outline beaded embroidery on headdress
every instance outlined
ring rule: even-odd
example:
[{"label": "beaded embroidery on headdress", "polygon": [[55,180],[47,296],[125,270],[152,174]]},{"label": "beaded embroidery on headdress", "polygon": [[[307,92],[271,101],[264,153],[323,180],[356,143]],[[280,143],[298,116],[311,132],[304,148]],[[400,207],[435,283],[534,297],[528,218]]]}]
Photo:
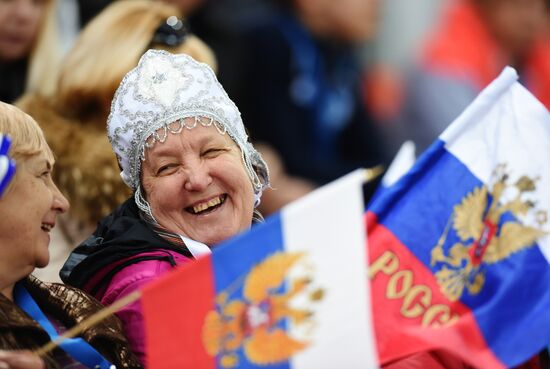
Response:
[{"label": "beaded embroidery on headdress", "polygon": [[245,167],[252,181],[257,200],[269,182],[267,166],[248,139],[239,111],[217,80],[214,73],[208,65],[198,62],[186,55],[175,55],[159,50],[149,50],[142,56],[137,67],[129,72],[124,78],[115,94],[107,124],[109,139],[122,169],[121,175],[125,183],[135,191],[139,189],[141,163],[145,158],[145,149],[159,142],[163,142],[169,133],[178,134],[185,128],[192,129],[198,124],[205,126],[215,125],[220,133],[229,135],[241,149]]}]

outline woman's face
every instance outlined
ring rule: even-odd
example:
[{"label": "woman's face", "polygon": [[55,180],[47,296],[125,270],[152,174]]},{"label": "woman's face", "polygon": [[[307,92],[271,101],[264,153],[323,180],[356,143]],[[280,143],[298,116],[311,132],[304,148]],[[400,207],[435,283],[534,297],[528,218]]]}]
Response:
[{"label": "woman's face", "polygon": [[8,62],[18,60],[28,55],[32,47],[34,41],[38,33],[39,26],[46,7],[46,0],[0,0],[0,60]]},{"label": "woman's face", "polygon": [[169,133],[164,143],[155,143],[153,147],[146,150],[145,160],[142,165],[141,183],[155,218],[160,225],[171,231],[212,246],[250,227],[254,206],[254,193],[251,181],[243,165],[240,149],[227,134],[221,135],[214,126],[205,127],[198,124],[194,129],[185,129],[179,134]]},{"label": "woman's face", "polygon": [[49,261],[49,253],[50,231],[55,226],[57,215],[68,210],[69,205],[67,200],[60,192],[52,180],[51,174],[53,162],[45,152],[17,162],[16,174],[9,188],[0,200],[0,259],[22,273],[21,277],[30,274],[35,267],[45,267]]},{"label": "woman's face", "polygon": [[547,15],[545,11],[545,2],[542,0],[485,0],[481,2],[486,21],[493,34],[504,48],[510,53],[512,58],[521,58],[523,53],[530,49],[532,42],[542,29]]},{"label": "woman's face", "polygon": [[350,42],[361,42],[372,39],[376,32],[378,26],[379,10],[379,0],[341,0],[337,1],[331,0],[324,0],[326,15],[332,25],[331,29],[334,36],[342,40]]}]

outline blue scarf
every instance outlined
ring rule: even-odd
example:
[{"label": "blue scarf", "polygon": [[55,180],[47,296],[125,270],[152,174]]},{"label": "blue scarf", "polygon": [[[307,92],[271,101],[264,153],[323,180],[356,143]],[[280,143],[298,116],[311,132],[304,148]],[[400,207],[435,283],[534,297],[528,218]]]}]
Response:
[{"label": "blue scarf", "polygon": [[[87,367],[93,369],[111,369],[116,367],[109,362],[89,344],[81,338],[69,338],[60,343],[59,347],[73,358]],[[37,322],[49,334],[51,341],[55,340],[59,335],[53,325],[45,315],[32,297],[25,288],[21,282],[15,284],[14,293],[14,299],[15,303]]]}]

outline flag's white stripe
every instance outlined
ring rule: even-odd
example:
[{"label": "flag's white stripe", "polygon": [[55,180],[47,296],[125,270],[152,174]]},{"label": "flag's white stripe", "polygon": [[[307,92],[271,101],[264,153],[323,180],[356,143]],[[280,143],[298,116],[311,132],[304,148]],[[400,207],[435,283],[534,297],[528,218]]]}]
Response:
[{"label": "flag's white stripe", "polygon": [[402,144],[400,148],[391,163],[382,180],[382,186],[389,187],[395,183],[409,171],[412,167],[416,159],[416,147],[413,141],[408,140]]},{"label": "flag's white stripe", "polygon": [[440,136],[443,141],[450,143],[462,138],[465,132],[473,126],[477,125],[479,117],[483,117],[488,111],[494,108],[495,103],[502,95],[507,93],[511,86],[516,83],[518,77],[516,71],[512,68],[506,67],[498,78],[495,80],[480,93],[475,100]]},{"label": "flag's white stripe", "polygon": [[3,181],[7,173],[9,165],[9,158],[6,156],[0,156],[0,182]]},{"label": "flag's white stripe", "polygon": [[[492,185],[492,174],[497,165],[505,163],[510,176],[509,183],[513,183],[522,176],[526,175],[532,178],[539,178],[536,182],[537,189],[530,196],[536,200],[537,209],[544,210],[550,213],[550,115],[544,106],[517,82],[517,73],[511,68],[506,68],[497,80],[481,93],[475,101],[440,137],[446,142],[445,148],[466,165],[471,172],[486,185]],[[539,246],[550,263],[550,237],[545,237],[539,240]],[[523,221],[532,225],[536,224],[533,213]],[[509,190],[504,200],[509,200],[516,194]]]},{"label": "flag's white stripe", "polygon": [[[318,369],[353,368],[369,369],[377,367],[377,357],[375,350],[370,311],[370,295],[368,291],[366,273],[366,251],[362,186],[365,171],[357,171],[335,182],[288,206],[282,210],[283,234],[286,249],[290,251],[308,251],[308,259],[314,267],[314,276],[313,285],[322,287],[325,291],[324,299],[315,306],[315,324],[310,331],[313,335],[311,347],[292,358],[292,368],[314,368]],[[306,334],[303,328],[292,326],[289,330],[293,336]]]}]

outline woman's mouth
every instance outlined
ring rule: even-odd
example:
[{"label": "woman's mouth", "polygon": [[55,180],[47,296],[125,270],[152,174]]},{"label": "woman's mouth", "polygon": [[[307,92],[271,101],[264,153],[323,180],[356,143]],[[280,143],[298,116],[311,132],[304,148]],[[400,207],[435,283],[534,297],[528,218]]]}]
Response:
[{"label": "woman's mouth", "polygon": [[227,194],[223,194],[205,202],[199,203],[193,206],[186,208],[186,211],[192,214],[196,215],[208,213],[220,207],[225,201],[227,197]]},{"label": "woman's mouth", "polygon": [[42,223],[41,228],[42,230],[46,232],[50,232],[53,229],[54,225],[45,223]]}]

